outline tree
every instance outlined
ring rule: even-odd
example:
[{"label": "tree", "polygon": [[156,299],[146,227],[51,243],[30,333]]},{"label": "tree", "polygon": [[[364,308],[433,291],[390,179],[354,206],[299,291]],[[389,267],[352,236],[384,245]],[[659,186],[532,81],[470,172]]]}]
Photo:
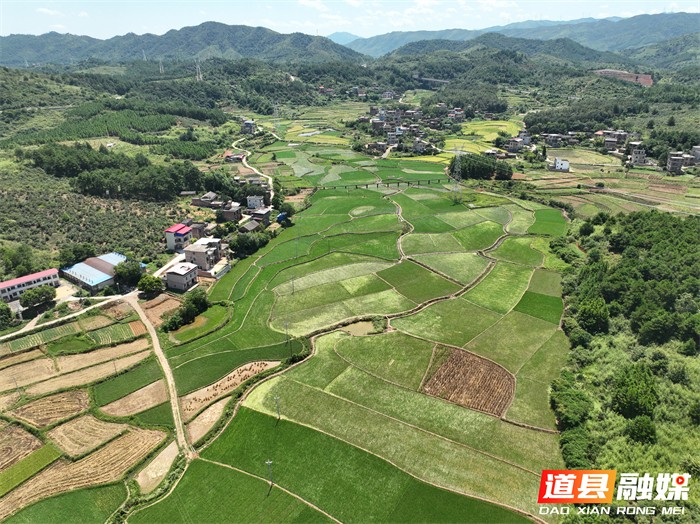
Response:
[{"label": "tree", "polygon": [[629,364],[620,370],[613,386],[612,397],[612,408],[617,412],[627,418],[632,418],[644,415],[651,416],[658,401],[655,379],[649,367],[643,363]]},{"label": "tree", "polygon": [[140,281],[142,274],[142,269],[140,264],[138,261],[128,260],[115,265],[115,282],[129,286],[136,286]]},{"label": "tree", "polygon": [[96,253],[95,246],[89,243],[78,243],[74,244],[70,244],[62,246],[59,251],[59,263],[61,267],[66,267],[91,257],[94,257]]},{"label": "tree", "polygon": [[138,283],[138,290],[148,295],[154,295],[161,292],[163,289],[163,283],[161,279],[152,275],[143,275],[140,279]]},{"label": "tree", "polygon": [[11,324],[13,319],[13,315],[11,310],[9,306],[4,302],[0,301],[0,330],[9,327]]},{"label": "tree", "polygon": [[591,222],[587,221],[583,223],[579,229],[579,234],[582,236],[589,236],[595,232],[595,228]]},{"label": "tree", "polygon": [[675,120],[674,116],[670,116],[667,122],[667,125],[670,126],[675,126]]},{"label": "tree", "polygon": [[633,420],[629,422],[626,431],[627,435],[632,439],[643,444],[652,444],[656,442],[656,431],[654,422],[648,415],[644,415],[633,418]]},{"label": "tree", "polygon": [[609,311],[606,303],[604,299],[600,297],[595,298],[586,300],[581,302],[577,314],[577,320],[580,326],[591,334],[608,332]]},{"label": "tree", "polygon": [[20,304],[22,307],[29,308],[54,300],[56,296],[56,288],[46,285],[45,286],[41,286],[25,291],[20,298]]}]

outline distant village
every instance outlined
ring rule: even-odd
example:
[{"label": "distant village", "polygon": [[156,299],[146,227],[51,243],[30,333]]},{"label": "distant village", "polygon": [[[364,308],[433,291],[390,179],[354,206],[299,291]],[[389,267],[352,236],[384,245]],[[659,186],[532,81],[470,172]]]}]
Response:
[{"label": "distant village", "polygon": [[[465,109],[457,107],[449,108],[442,102],[435,106],[444,117],[425,115],[419,107],[408,109],[370,106],[368,115],[357,119],[356,123],[368,125],[369,133],[381,139],[365,143],[362,149],[368,154],[383,154],[389,149],[421,155],[435,154],[442,151],[427,139],[429,132],[435,132],[465,122]],[[554,148],[582,145],[600,145],[609,154],[622,160],[628,167],[657,167],[657,163],[646,155],[639,133],[622,130],[599,130],[594,133],[570,132],[565,134],[547,133],[532,136],[524,129],[515,136],[498,140],[498,146],[481,152],[482,155],[494,157],[499,160],[514,159],[525,151],[535,152],[538,144]],[[669,152],[665,168],[670,175],[682,175],[685,168],[700,164],[700,145],[695,145],[690,152],[678,151]],[[548,169],[561,172],[569,172],[570,164],[567,159],[556,157],[548,163]],[[496,119],[494,113],[474,111],[475,116],[484,120]],[[389,100],[397,97],[395,92],[387,92],[383,95]],[[456,154],[460,151],[448,151]]]}]

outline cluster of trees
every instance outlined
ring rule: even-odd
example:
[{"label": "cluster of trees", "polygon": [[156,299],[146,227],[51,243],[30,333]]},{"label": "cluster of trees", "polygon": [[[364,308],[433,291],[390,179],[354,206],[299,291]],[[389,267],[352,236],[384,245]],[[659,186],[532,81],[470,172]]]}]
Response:
[{"label": "cluster of trees", "polygon": [[166,166],[155,166],[143,153],[132,157],[120,153],[112,152],[102,145],[99,149],[93,149],[88,143],[80,143],[73,146],[57,144],[49,144],[34,150],[16,150],[18,158],[31,161],[33,165],[54,176],[71,178],[72,187],[80,193],[115,198],[139,198],[149,200],[170,200],[183,190],[199,190],[203,188],[202,174],[191,162],[173,163]]},{"label": "cluster of trees", "polygon": [[30,246],[24,243],[20,243],[15,246],[5,245],[7,246],[0,246],[0,261],[2,265],[0,272],[0,276],[3,279],[19,277],[38,271],[39,265],[35,258],[34,253]]},{"label": "cluster of trees", "polygon": [[56,296],[56,289],[52,286],[48,285],[44,285],[24,291],[20,297],[20,304],[22,307],[29,308],[37,306],[54,300]]},{"label": "cluster of trees", "polygon": [[182,326],[193,322],[196,317],[207,310],[211,304],[205,291],[201,288],[197,288],[187,293],[186,293],[183,301],[180,307],[163,323],[162,328],[164,332],[174,331]]},{"label": "cluster of trees", "polygon": [[0,300],[0,331],[8,328],[12,326],[14,322],[14,318],[11,310],[9,306],[4,302]]},{"label": "cluster of trees", "polygon": [[94,245],[90,243],[85,242],[81,243],[68,243],[61,246],[59,250],[58,261],[60,267],[64,268],[91,257],[96,256],[96,250]]},{"label": "cluster of trees", "polygon": [[696,394],[698,386],[697,357],[700,352],[700,253],[696,247],[700,234],[700,218],[682,217],[651,211],[613,217],[602,212],[579,226],[578,241],[588,255],[584,263],[574,266],[562,281],[567,305],[563,325],[573,348],[567,367],[552,385],[550,400],[561,431],[560,445],[567,466],[574,468],[597,468],[614,462],[621,469],[641,470],[645,468],[644,456],[654,456],[659,468],[674,467],[700,474],[700,466],[692,458],[684,435],[697,432],[700,421],[700,403]]},{"label": "cluster of trees", "polygon": [[231,237],[229,244],[229,249],[239,258],[246,258],[268,244],[271,238],[271,234],[267,232],[252,232],[250,233],[240,233]]},{"label": "cluster of trees", "polygon": [[470,154],[456,155],[451,161],[449,165],[449,172],[452,177],[458,179],[469,179],[488,180],[492,179],[501,180],[510,180],[512,177],[512,168],[509,163],[485,156]]}]

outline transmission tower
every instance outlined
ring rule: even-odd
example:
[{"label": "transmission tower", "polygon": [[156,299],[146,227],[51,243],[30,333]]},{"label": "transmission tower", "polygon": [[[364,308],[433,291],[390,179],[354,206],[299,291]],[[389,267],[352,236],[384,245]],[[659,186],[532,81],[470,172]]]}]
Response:
[{"label": "transmission tower", "polygon": [[196,81],[200,82],[203,81],[203,78],[200,65],[199,62],[195,60],[196,72]]},{"label": "transmission tower", "polygon": [[163,59],[159,60],[159,68],[160,74],[164,74],[164,69],[162,61],[162,60]]},{"label": "transmission tower", "polygon": [[144,50],[142,50],[143,60],[144,62],[147,61],[146,55]]},{"label": "transmission tower", "polygon": [[274,129],[274,131],[276,134],[279,128],[279,109],[278,102],[276,99],[274,103],[273,123]]}]

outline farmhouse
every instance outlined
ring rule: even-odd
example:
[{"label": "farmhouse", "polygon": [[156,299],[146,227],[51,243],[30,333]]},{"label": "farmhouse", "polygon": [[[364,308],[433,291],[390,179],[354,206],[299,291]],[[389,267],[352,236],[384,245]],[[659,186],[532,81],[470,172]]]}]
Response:
[{"label": "farmhouse", "polygon": [[513,137],[508,140],[506,147],[507,152],[516,153],[521,151],[523,147],[523,139],[519,137]]},{"label": "farmhouse", "polygon": [[82,287],[92,293],[98,292],[107,287],[115,284],[114,278],[115,274],[115,266],[127,260],[125,256],[115,252],[89,258],[84,261],[60,270],[64,277]]},{"label": "farmhouse", "polygon": [[679,175],[682,174],[682,168],[689,166],[694,165],[695,161],[695,157],[693,155],[684,153],[681,151],[676,151],[674,152],[669,152],[668,155],[667,165],[666,167],[668,172],[670,173]]},{"label": "farmhouse", "polygon": [[218,195],[214,192],[208,192],[203,195],[192,199],[191,204],[196,207],[200,207],[211,208],[216,207],[215,204],[218,200]]},{"label": "farmhouse", "polygon": [[256,128],[255,121],[253,120],[244,120],[242,124],[241,131],[244,134],[253,134],[256,132]]},{"label": "farmhouse", "polygon": [[165,230],[166,246],[167,250],[171,252],[181,250],[188,245],[192,238],[192,228],[181,223],[178,223]]},{"label": "farmhouse", "polygon": [[16,300],[26,291],[30,289],[45,285],[50,285],[57,288],[60,284],[58,275],[59,273],[57,269],[49,269],[47,270],[2,282],[0,282],[0,298],[5,302],[10,302]]},{"label": "farmhouse", "polygon": [[239,227],[239,233],[248,233],[258,231],[261,229],[260,223],[258,221],[254,220],[249,220],[249,221]]},{"label": "farmhouse", "polygon": [[237,221],[241,220],[242,216],[242,205],[236,202],[232,202],[223,209],[223,216],[224,220],[229,221]]},{"label": "farmhouse", "polygon": [[169,289],[179,291],[186,291],[192,287],[197,281],[197,267],[195,264],[184,262],[185,263],[180,263],[166,271],[165,280],[166,287]]},{"label": "farmhouse", "polygon": [[264,197],[260,195],[248,195],[247,198],[247,209],[255,209],[259,208],[264,207]]},{"label": "farmhouse", "polygon": [[631,150],[630,160],[629,161],[632,166],[637,165],[644,165],[647,163],[646,156],[646,152],[642,147],[637,146]]},{"label": "farmhouse", "polygon": [[195,264],[201,271],[210,271],[222,257],[222,246],[220,238],[202,238],[185,248],[185,258],[188,263]]},{"label": "farmhouse", "polygon": [[257,221],[267,227],[270,223],[271,207],[262,207],[264,208],[259,208],[255,210],[252,215],[253,220]]},{"label": "farmhouse", "polygon": [[561,159],[557,157],[554,162],[550,167],[550,171],[551,170],[559,172],[569,172],[569,161],[564,159]]}]

